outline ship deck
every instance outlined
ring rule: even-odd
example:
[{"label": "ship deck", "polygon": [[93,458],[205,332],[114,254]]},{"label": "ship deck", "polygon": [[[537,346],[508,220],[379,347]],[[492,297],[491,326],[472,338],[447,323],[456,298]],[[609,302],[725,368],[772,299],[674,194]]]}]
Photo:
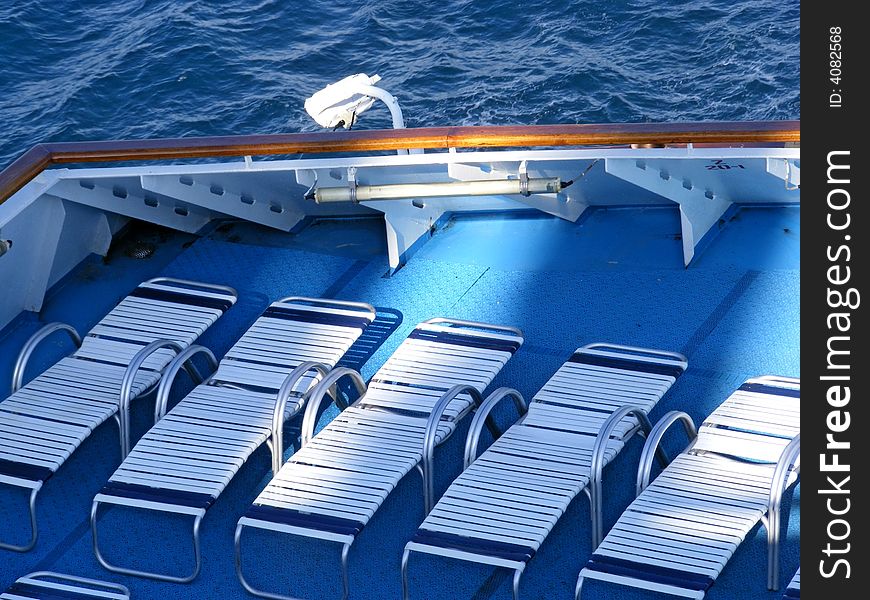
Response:
[{"label": "ship deck", "polygon": [[[381,219],[316,221],[292,236],[240,222],[226,222],[199,237],[141,225],[130,229],[105,258],[93,256],[80,265],[51,290],[40,314],[24,313],[0,333],[0,382],[7,384],[20,345],[45,322],[64,320],[84,332],[142,280],[162,275],[228,284],[239,290],[239,302],[199,339],[220,358],[271,301],[290,294],[366,301],[378,308],[378,325],[346,362],[369,378],[418,322],[441,315],[518,326],[525,332],[525,343],[492,385],[514,387],[529,399],[576,347],[596,340],[680,351],[689,357],[689,369],[653,411],[653,421],[671,409],[684,410],[699,422],[746,378],[764,373],[799,377],[799,207],[745,208],[734,213],[689,268],[683,268],[679,213],[672,207],[590,209],[577,224],[537,214],[468,217],[451,221],[428,241],[401,270],[389,277]],[[211,509],[203,522],[203,570],[197,580],[187,586],[114,575],[100,568],[93,556],[88,518],[92,499],[119,463],[117,429],[111,421],[96,431],[42,490],[38,506],[41,534],[37,547],[26,555],[0,551],[0,589],[31,570],[51,570],[120,582],[130,587],[134,598],[250,598],[236,579],[233,563],[233,534],[236,522],[270,478],[268,449],[258,449]],[[404,479],[354,544],[350,556],[351,599],[399,599],[401,550],[423,518],[421,479],[413,473]],[[254,584],[312,599],[340,597],[339,545],[275,535],[248,545],[246,570]],[[165,571],[186,570],[192,561],[188,525],[169,517],[107,510],[101,518],[101,543],[109,556],[124,556],[125,563]],[[555,528],[524,574],[521,596],[531,599],[571,599],[577,574],[590,554],[588,502],[581,494]],[[510,573],[488,567],[416,554],[410,568],[412,597],[432,600],[510,598]],[[766,547],[764,531],[756,527],[709,592],[709,600],[781,597],[766,591]],[[609,527],[632,498],[641,441],[635,438],[605,472],[605,527]],[[0,489],[0,536],[5,539],[26,537],[24,494]],[[439,492],[460,470],[467,422],[436,454]],[[787,582],[798,565],[799,485],[793,497],[788,536],[783,543],[782,579]],[[583,598],[654,598],[636,590],[588,582]],[[145,430],[152,412],[149,399],[137,401],[134,410],[134,439]],[[68,348],[61,341],[41,349],[34,371],[55,361]],[[129,246],[138,240],[153,243],[156,250],[148,260],[128,257]],[[497,416],[503,425],[513,418],[507,409]],[[672,452],[679,441],[676,432],[668,441]],[[321,422],[336,414],[330,408]]]}]

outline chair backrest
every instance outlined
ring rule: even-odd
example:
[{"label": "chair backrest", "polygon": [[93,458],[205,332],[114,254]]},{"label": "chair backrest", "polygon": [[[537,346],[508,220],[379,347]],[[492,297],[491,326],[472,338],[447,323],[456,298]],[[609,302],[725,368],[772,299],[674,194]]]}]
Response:
[{"label": "chair backrest", "polygon": [[[482,392],[524,342],[521,332],[512,328],[444,319],[434,319],[420,324],[415,328],[371,379],[366,395],[358,404],[362,407],[374,407],[424,416],[429,414],[445,391],[458,384],[468,384]],[[473,402],[467,394],[460,394],[448,406],[444,416],[450,420],[463,413]]]},{"label": "chair backrest", "polygon": [[[375,318],[375,309],[368,304],[308,298],[292,297],[272,303],[226,354],[211,381],[256,389],[278,391],[289,372],[304,362],[314,361],[332,368]],[[296,389],[304,392],[318,376],[313,372],[301,379]]]},{"label": "chair backrest", "polygon": [[[167,339],[179,342],[186,346],[192,343],[227,310],[237,301],[236,291],[228,287],[167,278],[157,278],[142,283],[96,324],[84,338],[81,347],[74,353],[75,357],[119,365],[128,365],[135,354],[148,344],[159,339]],[[176,355],[169,349],[162,349],[152,354],[143,364],[145,369],[160,370]]]},{"label": "chair backrest", "polygon": [[[533,398],[527,415],[522,422],[531,426],[596,436],[604,422],[613,412],[626,405],[637,406],[648,413],[688,366],[687,360],[680,354],[648,349],[601,344],[591,344],[580,348],[562,365]],[[626,417],[617,427],[612,436],[621,439],[628,435],[638,423],[633,417]]]},{"label": "chair backrest", "polygon": [[757,463],[776,463],[784,448],[800,430],[800,379],[766,376],[748,380],[705,419],[700,428],[697,440],[692,448],[692,452],[711,452]]}]

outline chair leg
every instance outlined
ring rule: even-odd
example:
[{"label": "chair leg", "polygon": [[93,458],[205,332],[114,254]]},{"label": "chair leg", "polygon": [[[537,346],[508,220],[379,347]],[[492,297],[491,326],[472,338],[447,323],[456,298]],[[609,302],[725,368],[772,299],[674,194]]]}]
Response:
[{"label": "chair leg", "polygon": [[415,468],[419,474],[421,478],[421,482],[423,494],[423,515],[424,517],[428,515],[426,504],[427,491],[427,477],[422,463],[418,463]]},{"label": "chair leg", "polygon": [[110,571],[121,574],[134,576],[172,583],[188,583],[194,580],[199,574],[202,565],[201,546],[199,534],[201,523],[204,513],[195,516],[193,527],[193,540],[195,560],[195,567],[192,573],[186,576],[174,576],[122,567],[111,564],[104,558],[99,548],[97,529],[97,515],[100,503],[95,501],[92,506],[91,517],[91,526],[93,542],[93,550],[96,558],[100,565]]},{"label": "chair leg", "polygon": [[519,592],[520,580],[524,571],[524,566],[515,570],[513,581],[512,591],[513,595],[513,600],[519,600]]},{"label": "chair leg", "polygon": [[[235,558],[235,568],[237,576],[241,584],[246,591],[253,595],[271,600],[302,600],[297,597],[260,590],[248,582],[243,573],[241,555],[241,538],[242,532],[245,526],[241,523],[237,525],[234,536]],[[349,584],[348,563],[349,551],[353,542],[354,541],[343,543],[341,558],[341,566],[343,589],[342,599],[345,600],[349,597]]]},{"label": "chair leg", "polygon": [[585,569],[581,569],[580,573],[579,573],[575,589],[575,594],[574,596],[575,600],[580,600],[581,598],[583,582],[584,582],[584,573]]},{"label": "chair leg", "polygon": [[3,542],[0,542],[0,549],[8,550],[22,553],[27,552],[34,548],[38,539],[38,530],[36,512],[36,503],[37,495],[41,488],[41,484],[39,487],[32,488],[29,499],[29,508],[31,528],[31,538],[29,542],[23,545],[15,545]]},{"label": "chair leg", "polygon": [[253,587],[246,579],[243,573],[241,559],[241,535],[245,525],[238,524],[236,528],[234,537],[235,555],[235,565],[237,577],[245,590],[251,594],[256,596],[273,600],[299,600],[289,596],[267,592]]},{"label": "chair leg", "polygon": [[409,600],[409,591],[408,576],[407,572],[408,564],[410,553],[410,549],[405,549],[402,557],[401,564],[402,590],[402,596],[403,600]]},{"label": "chair leg", "polygon": [[342,576],[343,586],[343,595],[342,600],[347,600],[350,590],[348,567],[348,558],[349,552],[352,542],[349,542],[344,544],[342,548],[341,559]]},{"label": "chair leg", "polygon": [[[779,587],[779,564],[780,536],[785,532],[781,532],[780,517],[779,510],[775,510],[767,515],[765,523],[767,531],[768,559],[768,589],[771,591],[778,591]],[[785,527],[788,527],[786,522]]]},{"label": "chair leg", "polygon": [[603,492],[602,487],[602,483],[600,479],[594,477],[587,485],[588,493],[590,504],[591,528],[591,541],[593,550],[597,548],[603,540],[604,533],[602,497]]}]

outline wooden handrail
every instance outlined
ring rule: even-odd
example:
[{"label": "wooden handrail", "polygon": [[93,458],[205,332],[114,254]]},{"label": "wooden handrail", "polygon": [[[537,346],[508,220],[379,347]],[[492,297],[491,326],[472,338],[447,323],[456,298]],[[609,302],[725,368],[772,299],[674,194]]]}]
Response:
[{"label": "wooden handrail", "polygon": [[428,149],[538,147],[645,144],[659,145],[678,144],[715,144],[726,145],[796,143],[800,141],[799,121],[766,121],[762,122],[724,122],[550,125],[510,126],[437,127],[393,130],[376,130],[181,138],[113,141],[45,143],[32,147],[0,173],[0,205],[50,165],[68,163],[138,161],[219,157],[382,151],[415,148]]}]

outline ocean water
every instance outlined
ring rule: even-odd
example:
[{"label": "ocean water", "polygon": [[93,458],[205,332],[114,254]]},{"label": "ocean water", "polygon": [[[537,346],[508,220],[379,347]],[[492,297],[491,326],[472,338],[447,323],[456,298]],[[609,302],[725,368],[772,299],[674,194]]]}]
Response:
[{"label": "ocean water", "polygon": [[[38,141],[53,141],[286,132],[317,129],[302,109],[305,98],[328,83],[359,71],[383,76],[382,86],[399,98],[409,126],[696,120],[786,119],[799,117],[799,3],[793,0],[564,1],[460,0],[347,0],[340,1],[254,0],[242,2],[191,0],[0,0],[0,168]],[[382,107],[364,114],[360,128],[390,127],[388,112]]]}]

